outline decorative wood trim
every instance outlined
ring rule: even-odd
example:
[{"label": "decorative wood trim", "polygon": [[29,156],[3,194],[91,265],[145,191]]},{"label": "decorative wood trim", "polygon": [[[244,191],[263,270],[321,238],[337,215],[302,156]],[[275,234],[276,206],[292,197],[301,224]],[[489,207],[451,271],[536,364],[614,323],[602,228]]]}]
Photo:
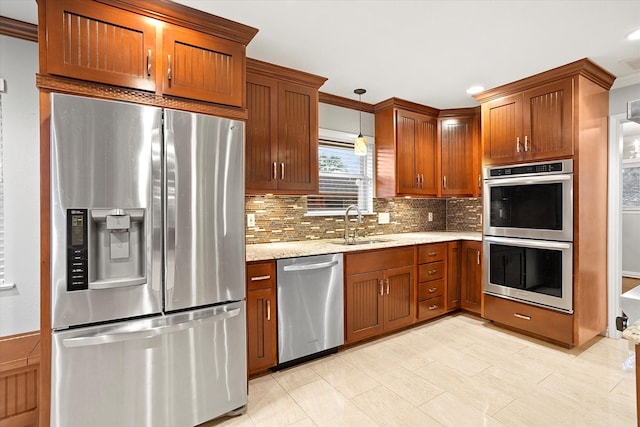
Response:
[{"label": "decorative wood trim", "polygon": [[228,107],[223,107],[209,103],[152,94],[147,92],[83,81],[48,75],[36,74],[36,85],[40,90],[86,96],[103,99],[130,102],[164,108],[169,108],[242,120],[246,120],[248,116],[247,110]]},{"label": "decorative wood trim", "polygon": [[32,355],[35,357],[35,351],[39,349],[38,345],[40,339],[40,335],[39,331],[25,333],[8,336],[0,338],[0,372],[22,367],[34,362]]},{"label": "decorative wood trim", "polygon": [[431,107],[400,99],[394,97],[381,102],[374,105],[375,114],[391,108],[396,108],[404,110],[421,114],[425,114],[437,118],[440,112],[438,109]]},{"label": "decorative wood trim", "polygon": [[246,46],[257,34],[258,29],[233,21],[195,9],[167,0],[93,0],[98,2],[173,24],[237,42]]},{"label": "decorative wood trim", "polygon": [[38,27],[36,25],[2,16],[0,16],[0,35],[4,35],[21,39],[38,43]]},{"label": "decorative wood trim", "polygon": [[483,103],[496,99],[500,97],[516,93],[558,80],[577,75],[582,75],[607,90],[609,90],[615,80],[616,76],[610,73],[588,59],[586,58],[526,78],[473,95],[478,102]]},{"label": "decorative wood trim", "polygon": [[254,74],[277,79],[281,81],[297,84],[309,86],[317,89],[323,85],[327,78],[297,70],[273,64],[247,57],[246,60],[247,74]]},{"label": "decorative wood trim", "polygon": [[370,113],[375,113],[374,105],[356,100],[351,99],[343,97],[322,92],[319,92],[319,102],[327,104],[360,111]]},{"label": "decorative wood trim", "polygon": [[478,107],[464,108],[448,109],[444,110],[440,110],[438,117],[441,118],[458,117],[467,116],[471,116],[480,115],[481,107],[477,106]]}]

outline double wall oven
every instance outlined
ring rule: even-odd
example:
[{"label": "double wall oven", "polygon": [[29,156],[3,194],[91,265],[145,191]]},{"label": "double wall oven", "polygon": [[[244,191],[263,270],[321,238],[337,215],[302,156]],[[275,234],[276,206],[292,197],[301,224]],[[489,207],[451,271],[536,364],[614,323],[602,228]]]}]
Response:
[{"label": "double wall oven", "polygon": [[573,313],[573,160],[557,160],[548,162],[489,167],[484,168],[484,293],[570,313]]}]

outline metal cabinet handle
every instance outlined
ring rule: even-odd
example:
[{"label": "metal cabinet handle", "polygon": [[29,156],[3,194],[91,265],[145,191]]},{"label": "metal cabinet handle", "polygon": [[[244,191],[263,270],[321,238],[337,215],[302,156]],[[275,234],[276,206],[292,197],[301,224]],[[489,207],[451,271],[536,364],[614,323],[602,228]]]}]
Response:
[{"label": "metal cabinet handle", "polygon": [[420,188],[420,174],[416,174],[416,181],[415,186],[416,188]]},{"label": "metal cabinet handle", "polygon": [[424,175],[422,174],[420,174],[420,188],[423,188],[424,186]]},{"label": "metal cabinet handle", "polygon": [[284,266],[283,269],[284,272],[291,272],[304,271],[315,270],[333,267],[340,262],[336,260],[331,261],[308,264],[296,264]]},{"label": "metal cabinet handle", "polygon": [[436,274],[438,270],[436,269],[431,269],[433,270],[428,270],[428,274],[431,275]]},{"label": "metal cabinet handle", "polygon": [[267,321],[270,321],[271,319],[271,301],[269,300],[266,301],[267,309]]},{"label": "metal cabinet handle", "polygon": [[447,185],[447,180],[446,176],[443,176],[443,189],[445,189],[446,191]]},{"label": "metal cabinet handle", "polygon": [[482,177],[480,173],[478,176],[478,188],[482,188]]},{"label": "metal cabinet handle", "polygon": [[430,310],[434,310],[438,308],[439,306],[436,304],[432,305],[427,308]]},{"label": "metal cabinet handle", "polygon": [[389,291],[390,289],[389,280],[387,277],[386,282],[386,294],[389,295]]},{"label": "metal cabinet handle", "polygon": [[531,319],[531,317],[529,316],[516,313],[514,313],[514,317],[521,319],[530,321]]},{"label": "metal cabinet handle", "polygon": [[273,178],[274,180],[277,179],[277,163],[275,162],[273,162]]},{"label": "metal cabinet handle", "polygon": [[272,277],[269,275],[266,275],[262,276],[255,276],[250,279],[252,282],[259,281],[268,280]]},{"label": "metal cabinet handle", "polygon": [[281,174],[280,179],[283,180],[285,179],[285,164],[283,163],[281,163]]},{"label": "metal cabinet handle", "polygon": [[478,249],[477,254],[477,265],[480,265],[480,252]]},{"label": "metal cabinet handle", "polygon": [[517,137],[516,142],[516,152],[520,153],[519,152],[521,151],[520,146],[520,139],[521,138]]},{"label": "metal cabinet handle", "polygon": [[150,76],[151,76],[151,64],[152,50],[150,49],[148,50],[147,61],[147,75]]},{"label": "metal cabinet handle", "polygon": [[381,279],[379,279],[380,291],[380,296],[383,296],[384,294],[384,289],[383,280]]},{"label": "metal cabinet handle", "polygon": [[528,136],[525,136],[524,149],[525,152],[529,151],[528,148]]},{"label": "metal cabinet handle", "polygon": [[7,291],[13,289],[17,287],[15,283],[10,283],[6,284],[0,285],[0,291]]},{"label": "metal cabinet handle", "polygon": [[437,291],[437,288],[433,287],[435,288],[429,288],[428,291],[429,293],[433,293]]},{"label": "metal cabinet handle", "polygon": [[428,255],[431,256],[436,256],[437,254],[437,252],[429,252]]},{"label": "metal cabinet handle", "polygon": [[168,55],[168,64],[167,77],[170,82],[172,79],[172,68],[171,59],[171,55]]}]

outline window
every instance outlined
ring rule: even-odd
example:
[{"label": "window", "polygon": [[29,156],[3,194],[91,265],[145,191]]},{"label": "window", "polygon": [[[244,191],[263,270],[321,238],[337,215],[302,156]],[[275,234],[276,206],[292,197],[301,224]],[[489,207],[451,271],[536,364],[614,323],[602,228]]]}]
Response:
[{"label": "window", "polygon": [[3,154],[3,146],[2,115],[2,93],[0,93],[0,286],[4,285],[4,212],[4,187]]},{"label": "window", "polygon": [[623,139],[622,181],[622,206],[624,210],[640,210],[640,130],[635,123],[625,123],[625,135]]},{"label": "window", "polygon": [[320,129],[319,153],[319,194],[307,196],[307,215],[343,215],[347,206],[354,204],[358,206],[362,213],[373,213],[373,164],[374,142],[372,137],[367,137],[367,156],[356,156],[353,152],[354,140],[356,136],[349,133]]}]

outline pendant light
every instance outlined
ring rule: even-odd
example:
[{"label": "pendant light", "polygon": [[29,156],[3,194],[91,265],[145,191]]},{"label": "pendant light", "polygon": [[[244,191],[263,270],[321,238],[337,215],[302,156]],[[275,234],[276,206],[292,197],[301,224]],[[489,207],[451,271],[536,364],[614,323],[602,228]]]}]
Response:
[{"label": "pendant light", "polygon": [[360,131],[357,137],[354,142],[354,154],[360,156],[365,156],[367,153],[367,143],[366,139],[362,134],[362,119],[361,102],[361,98],[362,94],[366,93],[366,89],[355,89],[353,92],[359,96],[359,107],[360,125],[359,127]]}]

